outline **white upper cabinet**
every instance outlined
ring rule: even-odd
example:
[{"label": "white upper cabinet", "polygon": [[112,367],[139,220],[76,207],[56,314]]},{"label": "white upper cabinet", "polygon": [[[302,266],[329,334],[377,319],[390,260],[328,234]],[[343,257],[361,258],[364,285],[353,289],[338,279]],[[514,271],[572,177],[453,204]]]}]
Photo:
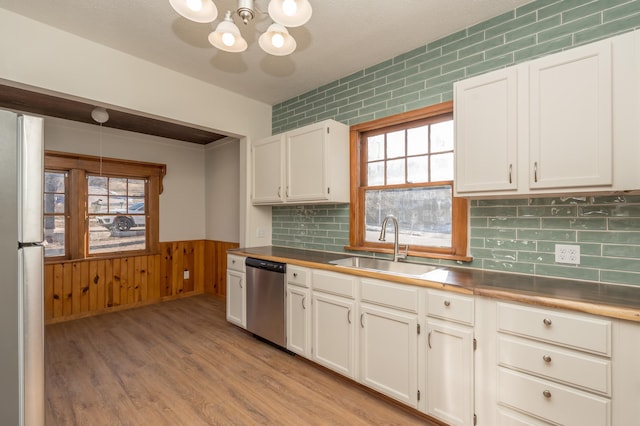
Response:
[{"label": "white upper cabinet", "polygon": [[253,173],[252,200],[253,204],[300,204],[309,202],[318,203],[329,202],[334,203],[349,202],[349,178],[350,174],[349,147],[349,127],[333,120],[326,120],[256,142],[252,148],[252,168]]},{"label": "white upper cabinet", "polygon": [[640,32],[636,31],[534,60],[515,66],[458,82],[454,85],[456,140],[456,195],[469,196],[534,195],[631,190],[640,189],[640,176],[634,163],[640,155],[638,139],[640,128],[630,117],[637,117],[640,112],[640,101],[634,96],[640,84]]},{"label": "white upper cabinet", "polygon": [[612,64],[611,41],[606,41],[574,49],[534,61],[529,66],[530,95],[529,130],[530,137],[529,188],[608,186],[612,185]]},{"label": "white upper cabinet", "polygon": [[454,119],[456,134],[455,158],[456,166],[456,188],[458,192],[472,192],[488,190],[503,191],[513,191],[517,189],[517,68],[511,67],[462,81],[456,85]]},{"label": "white upper cabinet", "polygon": [[252,200],[254,204],[282,203],[283,199],[283,190],[282,186],[283,172],[283,135],[277,135],[257,142],[252,146],[252,165],[253,175]]}]

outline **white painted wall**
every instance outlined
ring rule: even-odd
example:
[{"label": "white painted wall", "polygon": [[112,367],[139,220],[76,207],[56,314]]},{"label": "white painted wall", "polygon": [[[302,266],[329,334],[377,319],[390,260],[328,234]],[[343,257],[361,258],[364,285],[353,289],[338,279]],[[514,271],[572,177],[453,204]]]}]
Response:
[{"label": "white painted wall", "polygon": [[205,189],[205,207],[206,239],[231,242],[240,242],[240,236],[240,172],[240,147],[239,140],[234,138],[228,138],[209,145],[205,149],[206,156]]},{"label": "white painted wall", "polygon": [[[271,106],[233,93],[223,88],[212,85],[43,24],[0,8],[0,28],[5,36],[0,38],[0,82],[104,106],[180,123],[186,123],[240,138],[240,245],[247,246],[262,244],[262,240],[254,238],[258,227],[271,228],[271,211],[253,208],[248,201],[247,164],[250,141],[271,135]],[[179,232],[167,230],[168,235],[161,230],[161,239],[171,238]],[[172,215],[181,207],[171,206],[167,215]],[[187,183],[179,180],[170,183],[177,185]],[[200,235],[204,234],[204,222],[202,228]],[[147,156],[146,161],[154,161]]]},{"label": "white painted wall", "polygon": [[115,158],[167,164],[167,174],[164,179],[164,190],[160,197],[160,242],[205,239],[205,167],[204,148],[199,145],[152,136],[54,118],[45,117],[45,149],[50,150],[99,156],[101,151],[103,156]]}]

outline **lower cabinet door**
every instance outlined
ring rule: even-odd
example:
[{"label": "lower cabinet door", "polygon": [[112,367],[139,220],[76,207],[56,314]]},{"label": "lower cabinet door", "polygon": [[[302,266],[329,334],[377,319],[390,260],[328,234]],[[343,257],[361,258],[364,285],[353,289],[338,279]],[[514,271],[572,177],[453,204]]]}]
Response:
[{"label": "lower cabinet door", "polygon": [[311,332],[310,328],[311,320],[311,302],[310,291],[311,290],[293,285],[287,285],[287,349],[306,358],[310,358],[310,348]]},{"label": "lower cabinet door", "polygon": [[312,358],[315,362],[351,378],[355,378],[355,327],[356,315],[354,301],[346,298],[321,293],[313,292],[312,297],[312,307],[313,322]]},{"label": "lower cabinet door", "polygon": [[417,324],[417,315],[388,309],[365,305],[361,305],[359,319],[357,326],[360,327],[360,382],[411,407],[417,408],[417,377],[418,373],[417,356],[418,335]]},{"label": "lower cabinet door", "polygon": [[244,328],[246,328],[246,290],[245,275],[244,273],[228,270],[227,273],[227,284],[226,307],[226,317],[228,321]]},{"label": "lower cabinet door", "polygon": [[453,426],[463,425],[468,426],[473,425],[473,377],[474,373],[473,364],[473,328],[455,324],[444,321],[427,318],[427,360],[426,376],[427,390],[426,399],[427,413]]}]

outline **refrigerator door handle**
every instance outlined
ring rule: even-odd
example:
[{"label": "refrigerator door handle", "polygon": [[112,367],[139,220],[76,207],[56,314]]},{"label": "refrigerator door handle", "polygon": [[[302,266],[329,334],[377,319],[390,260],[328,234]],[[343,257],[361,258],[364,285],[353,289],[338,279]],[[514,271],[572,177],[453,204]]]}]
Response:
[{"label": "refrigerator door handle", "polygon": [[18,233],[18,241],[24,243],[43,242],[43,194],[44,166],[43,143],[43,122],[42,118],[30,116],[18,115],[18,216],[19,220]]}]

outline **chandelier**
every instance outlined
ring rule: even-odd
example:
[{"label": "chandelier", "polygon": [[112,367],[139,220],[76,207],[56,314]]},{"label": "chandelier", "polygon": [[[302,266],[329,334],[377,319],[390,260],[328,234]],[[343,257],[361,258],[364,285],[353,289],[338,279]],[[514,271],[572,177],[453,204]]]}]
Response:
[{"label": "chandelier", "polygon": [[[311,18],[312,10],[309,0],[270,0],[268,7],[268,14],[274,22],[268,28],[258,39],[259,46],[267,53],[278,56],[288,55],[296,49],[296,41],[288,32],[287,27],[297,27],[305,24]],[[246,26],[255,16],[254,0],[238,0],[238,8],[234,11],[227,11],[224,18],[208,36],[209,42],[218,49],[229,52],[242,52],[247,49],[247,44],[233,20],[234,15],[238,16]],[[168,0],[174,10],[182,16],[192,21],[200,23],[211,23],[218,17],[218,12],[213,0]]]}]

